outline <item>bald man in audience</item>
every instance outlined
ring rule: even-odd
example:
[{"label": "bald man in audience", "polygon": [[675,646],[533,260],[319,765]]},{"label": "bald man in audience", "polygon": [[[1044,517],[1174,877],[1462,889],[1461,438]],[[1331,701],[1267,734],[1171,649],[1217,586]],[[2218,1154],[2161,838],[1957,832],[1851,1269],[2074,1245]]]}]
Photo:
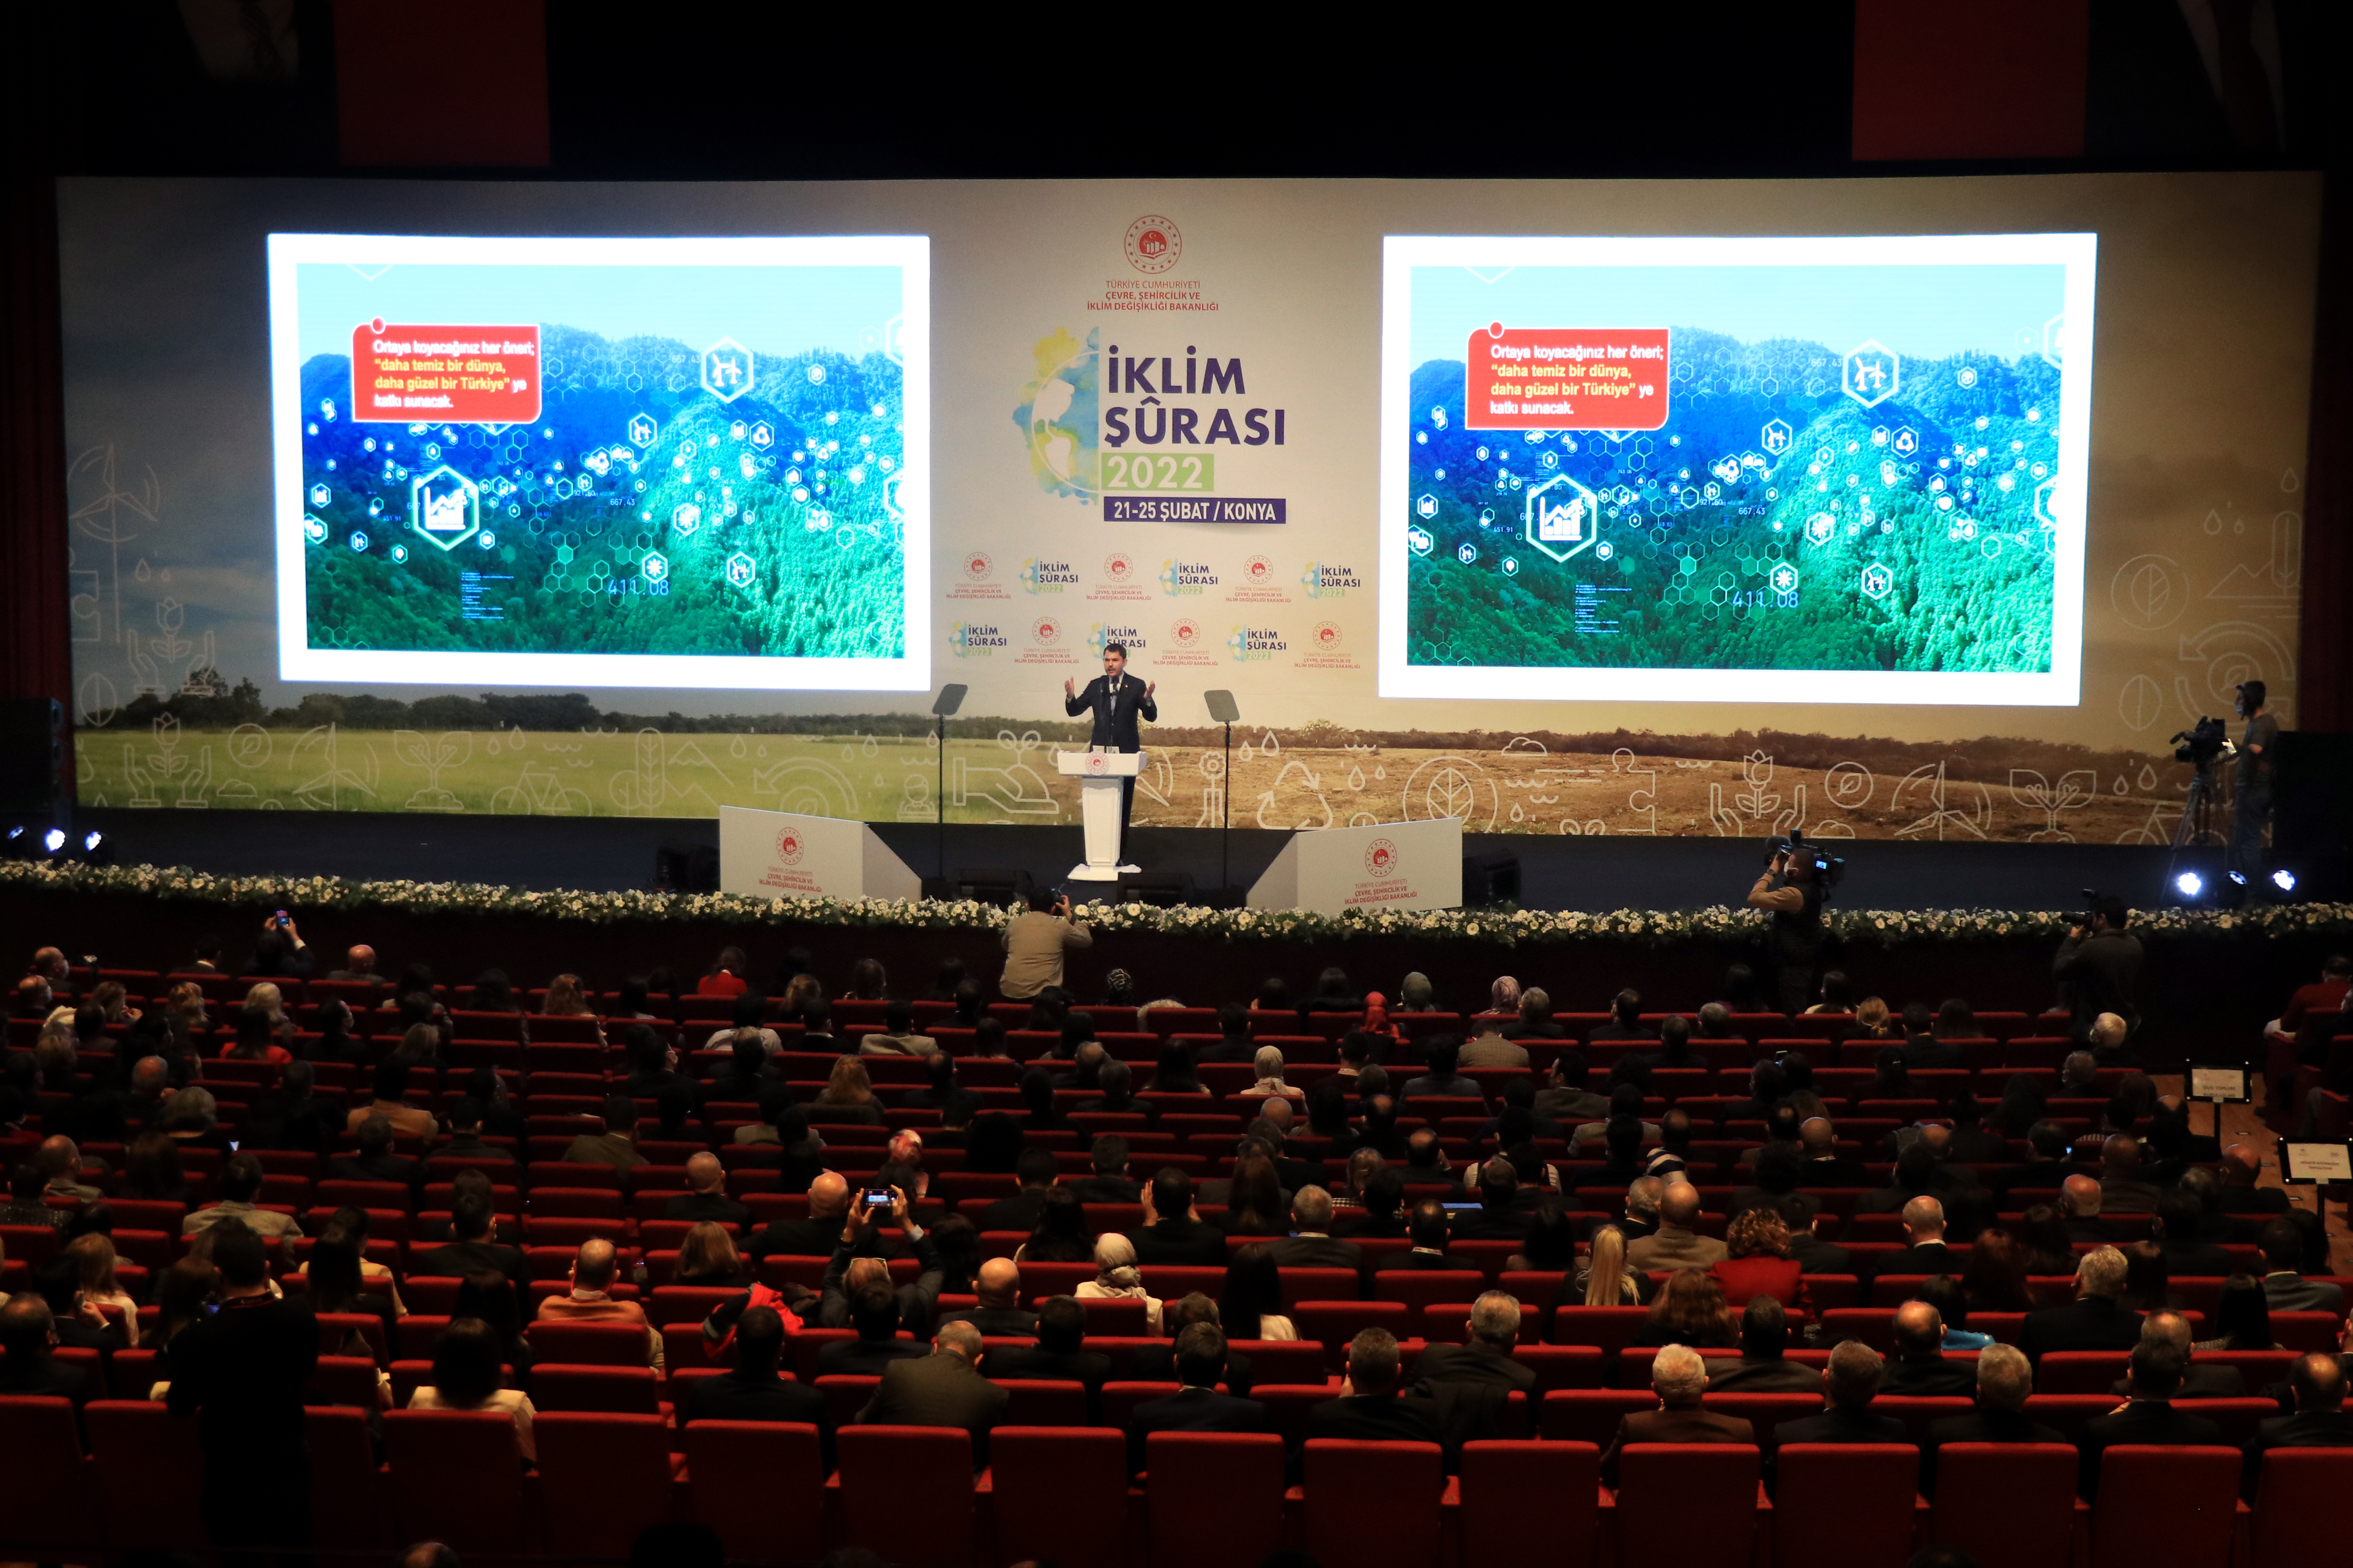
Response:
[{"label": "bald man in audience", "polygon": [[2102,1145],[2103,1163],[2099,1183],[2102,1213],[2154,1213],[2159,1195],[2159,1189],[2142,1176],[2141,1151],[2137,1141],[2128,1134],[2119,1133],[2106,1137]]},{"label": "bald man in audience", "polygon": [[1975,1369],[1967,1363],[1947,1359],[1942,1351],[1945,1321],[1936,1305],[1915,1299],[1898,1307],[1892,1327],[1894,1354],[1884,1370],[1884,1393],[1905,1396],[1950,1396],[1969,1394],[1975,1384]]},{"label": "bald man in audience", "polygon": [[1900,1212],[1906,1245],[1903,1250],[1882,1260],[1875,1271],[1882,1276],[1953,1274],[1957,1276],[1963,1270],[1945,1243],[1946,1215],[1940,1200],[1922,1194],[1908,1200]]},{"label": "bald man in audience", "polygon": [[2070,1242],[2111,1245],[2120,1238],[2115,1228],[2100,1218],[2104,1205],[2100,1182],[2091,1176],[2079,1173],[2066,1178],[2062,1184],[2059,1208],[2064,1216]]},{"label": "bald man in audience", "polygon": [[753,1216],[748,1207],[725,1194],[725,1173],[717,1156],[704,1151],[690,1157],[686,1169],[687,1194],[669,1199],[662,1213],[665,1220],[705,1221],[747,1227]]},{"label": "bald man in audience", "polygon": [[[773,1219],[763,1232],[740,1249],[748,1261],[756,1266],[760,1258],[770,1256],[826,1257],[834,1251],[843,1234],[849,1207],[849,1188],[847,1180],[837,1172],[824,1171],[814,1178],[806,1196],[807,1217]],[[883,1250],[875,1232],[867,1232],[858,1243],[860,1255],[880,1256]]]},{"label": "bald man in audience", "polygon": [[1803,1120],[1798,1131],[1802,1157],[1799,1184],[1805,1189],[1846,1188],[1869,1188],[1878,1184],[1861,1162],[1839,1154],[1835,1147],[1836,1136],[1833,1123],[1826,1118],[1815,1117]]},{"label": "bald man in audience", "polygon": [[2353,1447],[2353,1417],[2343,1409],[2348,1392],[2347,1373],[2338,1357],[2324,1352],[2311,1352],[2299,1357],[2290,1371],[2289,1384],[2295,1404],[2295,1415],[2262,1420],[2255,1436],[2245,1445],[2247,1496],[2252,1500],[2259,1483],[2263,1458],[2272,1449],[2286,1447]]},{"label": "bald man in audience", "polygon": [[1021,1286],[1018,1266],[1009,1258],[992,1258],[983,1262],[974,1282],[977,1306],[951,1311],[941,1317],[942,1324],[962,1321],[970,1322],[985,1336],[1032,1336],[1037,1332],[1038,1314],[1020,1304]]},{"label": "bald man in audience", "polygon": [[2284,1187],[2265,1187],[2259,1184],[2262,1167],[2262,1152],[2254,1146],[2242,1142],[2231,1144],[2223,1150],[2220,1206],[2221,1213],[2232,1215],[2270,1215],[2283,1213],[2291,1205]]},{"label": "bald man in audience", "polygon": [[1699,1189],[1686,1181],[1677,1179],[1669,1184],[1660,1200],[1658,1232],[1630,1243],[1625,1263],[1629,1270],[1662,1270],[1687,1268],[1708,1268],[1728,1256],[1725,1242],[1699,1235],[1695,1226],[1702,1208]]},{"label": "bald man in audience", "polygon": [[612,1242],[598,1237],[582,1244],[572,1267],[569,1293],[549,1297],[540,1303],[535,1321],[554,1323],[611,1323],[641,1328],[646,1333],[648,1364],[659,1373],[664,1367],[664,1347],[661,1335],[650,1323],[642,1306],[638,1301],[617,1300],[611,1293],[617,1276],[617,1256]]},{"label": "bald man in audience", "polygon": [[934,1353],[925,1358],[897,1361],[884,1370],[874,1395],[856,1417],[858,1424],[961,1427],[971,1436],[976,1469],[987,1464],[989,1432],[1004,1420],[1010,1396],[1007,1390],[991,1382],[977,1370],[983,1352],[982,1333],[968,1321],[942,1323],[934,1337]]},{"label": "bald man in audience", "polygon": [[[2177,1398],[2190,1399],[2246,1397],[2247,1392],[2241,1369],[2232,1365],[2193,1361],[2193,1329],[2182,1312],[2162,1309],[2147,1312],[2141,1324],[2141,1342],[2163,1343],[2179,1352],[2188,1364]],[[2129,1379],[2122,1377],[2116,1380],[2109,1392],[2120,1398],[2129,1396]]]}]

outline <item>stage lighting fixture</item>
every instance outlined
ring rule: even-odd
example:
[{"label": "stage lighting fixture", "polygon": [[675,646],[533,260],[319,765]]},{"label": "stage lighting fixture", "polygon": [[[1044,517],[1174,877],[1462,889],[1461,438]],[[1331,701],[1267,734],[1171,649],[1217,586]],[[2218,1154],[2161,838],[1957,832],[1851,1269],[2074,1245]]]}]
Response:
[{"label": "stage lighting fixture", "polygon": [[53,858],[60,855],[68,841],[68,834],[61,828],[51,826],[42,835],[41,843],[44,853]]},{"label": "stage lighting fixture", "polygon": [[2272,872],[2269,880],[2278,893],[2284,896],[2292,896],[2297,889],[2298,879],[2295,872],[2285,868],[2279,868]]},{"label": "stage lighting fixture", "polygon": [[15,824],[6,828],[4,843],[0,843],[0,855],[8,859],[28,859],[33,858],[37,837],[27,824]]},{"label": "stage lighting fixture", "polygon": [[99,830],[91,829],[81,834],[79,858],[87,865],[97,867],[111,865],[115,858],[115,847],[112,839]]},{"label": "stage lighting fixture", "polygon": [[2194,902],[2202,897],[2206,889],[2205,880],[2200,874],[2193,870],[2179,872],[2173,879],[2173,886],[2179,898],[2186,902]]}]

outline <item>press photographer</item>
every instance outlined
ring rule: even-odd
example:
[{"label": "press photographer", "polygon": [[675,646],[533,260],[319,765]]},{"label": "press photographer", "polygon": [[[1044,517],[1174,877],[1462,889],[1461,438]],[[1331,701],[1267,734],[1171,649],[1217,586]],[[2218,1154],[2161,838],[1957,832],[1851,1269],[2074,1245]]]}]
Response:
[{"label": "press photographer", "polygon": [[1746,905],[1769,911],[1773,925],[1772,950],[1777,970],[1777,990],[1781,1012],[1793,1016],[1804,1011],[1813,992],[1815,966],[1825,931],[1820,910],[1829,889],[1842,872],[1844,863],[1805,843],[1801,831],[1792,829],[1787,839],[1776,838],[1769,843],[1767,865],[1747,895]]},{"label": "press photographer", "polygon": [[2081,1043],[2092,1043],[2094,1023],[2102,1013],[2114,1013],[2126,1021],[2129,1036],[2137,1032],[2141,1019],[2133,1000],[2143,962],[2142,942],[2126,929],[2130,915],[2123,899],[2085,889],[2087,910],[2075,915],[2069,933],[2055,957],[2052,969],[2071,1013],[2071,1037]]}]

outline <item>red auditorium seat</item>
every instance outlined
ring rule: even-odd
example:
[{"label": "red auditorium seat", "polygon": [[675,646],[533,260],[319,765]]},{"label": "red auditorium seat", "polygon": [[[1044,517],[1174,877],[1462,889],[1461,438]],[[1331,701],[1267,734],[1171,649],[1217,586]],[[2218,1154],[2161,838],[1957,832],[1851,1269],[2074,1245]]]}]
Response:
[{"label": "red auditorium seat", "polygon": [[1392,1301],[1372,1301],[1319,1300],[1296,1301],[1289,1312],[1303,1342],[1318,1342],[1324,1347],[1326,1370],[1336,1373],[1345,1368],[1348,1345],[1357,1332],[1371,1326],[1386,1329],[1401,1342],[1417,1336],[1418,1316],[1403,1304]]},{"label": "red auditorium seat", "polygon": [[1919,1449],[1911,1444],[1799,1444],[1780,1447],[1776,1451],[1773,1522],[1776,1561],[1815,1568],[1900,1568],[1909,1559],[1915,1529]]},{"label": "red auditorium seat", "polygon": [[646,1329],[628,1324],[542,1321],[530,1323],[525,1331],[534,1361],[609,1366],[647,1366],[649,1360]]},{"label": "red auditorium seat", "polygon": [[802,1561],[822,1535],[825,1479],[818,1428],[812,1425],[729,1421],[691,1422],[680,1435],[687,1460],[692,1517],[719,1533],[729,1562]]},{"label": "red auditorium seat", "polygon": [[2237,1449],[2219,1447],[2167,1447],[2127,1445],[2107,1448],[2101,1458],[2098,1499],[2093,1509],[2091,1568],[2141,1568],[2158,1562],[2171,1568],[2228,1568],[2236,1525],[2242,1458]]},{"label": "red auditorium seat", "polygon": [[1754,1429],[1759,1446],[1771,1449],[1774,1432],[1783,1421],[1803,1419],[1821,1413],[1825,1404],[1821,1394],[1810,1393],[1757,1393],[1731,1392],[1704,1394],[1703,1408],[1720,1415],[1748,1421]]},{"label": "red auditorium seat", "polygon": [[1146,1438],[1145,1459],[1151,1568],[1251,1568],[1282,1542],[1284,1510],[1284,1452],[1282,1439],[1274,1435],[1157,1432]]},{"label": "red auditorium seat", "polygon": [[970,1436],[962,1429],[879,1425],[844,1427],[837,1435],[841,1521],[846,1537],[902,1568],[967,1568],[974,1561],[973,1457]]},{"label": "red auditorium seat", "polygon": [[[1376,1300],[1405,1303],[1418,1323],[1422,1309],[1434,1304],[1472,1301],[1485,1288],[1485,1276],[1474,1270],[1381,1270],[1374,1275],[1373,1297]],[[1548,1290],[1543,1300],[1547,1303],[1551,1298]]]},{"label": "red auditorium seat", "polygon": [[0,1397],[0,1453],[6,1454],[8,1479],[5,1537],[12,1550],[45,1561],[93,1561],[97,1558],[102,1519],[91,1504],[92,1481],[69,1401],[62,1397],[18,1395]]},{"label": "red auditorium seat", "polygon": [[1137,1405],[1177,1394],[1180,1385],[1174,1382],[1157,1382],[1114,1380],[1103,1384],[1100,1397],[1102,1425],[1124,1430],[1129,1427],[1133,1411]]},{"label": "red auditorium seat", "polygon": [[307,1407],[305,1414],[305,1434],[310,1454],[310,1484],[312,1539],[316,1547],[328,1552],[381,1552],[389,1545],[383,1533],[382,1479],[368,1427],[369,1409],[341,1402],[334,1405]]},{"label": "red auditorium seat", "polygon": [[[1010,1395],[1004,1418],[1006,1424],[1033,1428],[1083,1427],[1089,1426],[1085,1384],[1073,1381],[1029,1379],[999,1379],[996,1382]],[[992,1441],[992,1466],[999,1463]]]},{"label": "red auditorium seat", "polygon": [[520,1554],[533,1546],[524,1503],[522,1473],[512,1420],[502,1413],[401,1409],[385,1413],[382,1420],[398,1540],[438,1540],[464,1553]]},{"label": "red auditorium seat", "polygon": [[82,1412],[97,1478],[110,1553],[152,1549],[175,1553],[210,1550],[201,1506],[202,1454],[195,1420],[175,1420],[160,1401],[91,1401]]},{"label": "red auditorium seat", "polygon": [[1613,1440],[1623,1415],[1656,1409],[1660,1402],[1650,1390],[1574,1388],[1547,1392],[1538,1411],[1538,1435],[1546,1441],[1587,1442],[1605,1450]]},{"label": "red auditorium seat", "polygon": [[2344,1551],[2341,1519],[2337,1509],[2316,1505],[2316,1500],[2341,1500],[2353,1493],[2353,1448],[2274,1448],[2264,1456],[2253,1511],[2253,1549],[2248,1568],[2304,1568],[2330,1560]]},{"label": "red auditorium seat", "polygon": [[618,1366],[535,1362],[532,1371],[531,1393],[535,1408],[542,1412],[649,1415],[659,1415],[662,1389],[661,1375],[646,1365]]},{"label": "red auditorium seat", "polygon": [[1320,1562],[1368,1568],[1428,1568],[1438,1560],[1441,1499],[1447,1486],[1441,1448],[1430,1443],[1318,1439],[1305,1443],[1303,1475],[1307,1550]]},{"label": "red auditorium seat", "polygon": [[[1599,1447],[1587,1442],[1490,1441],[1465,1443],[1461,1455],[1458,1518],[1461,1562],[1467,1564],[1513,1563],[1524,1568],[1592,1568],[1597,1545]],[[1531,1497],[1544,1500],[1540,1509],[1526,1506]]]},{"label": "red auditorium seat", "polygon": [[1023,1424],[999,1426],[991,1433],[990,1447],[993,1520],[998,1563],[1051,1562],[1064,1568],[1124,1568],[1129,1508],[1126,1438],[1110,1427],[1050,1426]]},{"label": "red auditorium seat", "polygon": [[1616,1496],[1618,1562],[1630,1563],[1647,1561],[1662,1542],[1672,1542],[1677,1568],[1748,1568],[1754,1550],[1761,1456],[1756,1445],[1636,1444],[1629,1444],[1619,1455],[1619,1487]]},{"label": "red auditorium seat", "polygon": [[1981,1568],[2068,1568],[2073,1540],[2079,1456],[2070,1444],[1947,1444],[1937,1450],[1936,1492],[1930,1528],[1932,1541],[1967,1551]]},{"label": "red auditorium seat", "polygon": [[1648,1309],[1641,1307],[1603,1307],[1565,1306],[1555,1310],[1552,1340],[1555,1343],[1596,1345],[1609,1353],[1622,1351],[1648,1320]]},{"label": "red auditorium seat", "polygon": [[2035,1370],[2034,1387],[2037,1393],[2054,1395],[2106,1394],[2113,1384],[2126,1375],[2129,1355],[2126,1352],[2074,1351],[2045,1352]]},{"label": "red auditorium seat", "polygon": [[547,1553],[577,1560],[613,1554],[617,1543],[634,1540],[645,1528],[673,1517],[673,1471],[667,1423],[659,1415],[549,1412],[534,1420]]},{"label": "red auditorium seat", "polygon": [[1324,1347],[1314,1341],[1230,1341],[1229,1351],[1241,1352],[1250,1362],[1254,1386],[1274,1384],[1322,1384],[1327,1375]]}]

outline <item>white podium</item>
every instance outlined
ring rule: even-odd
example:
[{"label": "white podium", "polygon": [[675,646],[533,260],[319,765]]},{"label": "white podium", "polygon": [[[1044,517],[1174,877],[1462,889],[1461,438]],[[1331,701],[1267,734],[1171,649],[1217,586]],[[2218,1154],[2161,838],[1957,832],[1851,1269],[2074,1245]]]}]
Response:
[{"label": "white podium", "polygon": [[1115,881],[1122,873],[1136,872],[1138,866],[1119,862],[1121,810],[1124,782],[1140,773],[1144,752],[1091,751],[1055,753],[1058,773],[1079,779],[1086,860],[1068,874],[1072,880]]},{"label": "white podium", "polygon": [[917,899],[922,880],[864,822],[732,806],[721,806],[721,888],[723,892],[761,898]]},{"label": "white podium", "polygon": [[1461,904],[1462,822],[1457,818],[1443,818],[1351,828],[1334,828],[1297,832],[1249,891],[1246,903],[1252,908],[1293,909],[1336,915],[1353,908],[1444,909]]}]

